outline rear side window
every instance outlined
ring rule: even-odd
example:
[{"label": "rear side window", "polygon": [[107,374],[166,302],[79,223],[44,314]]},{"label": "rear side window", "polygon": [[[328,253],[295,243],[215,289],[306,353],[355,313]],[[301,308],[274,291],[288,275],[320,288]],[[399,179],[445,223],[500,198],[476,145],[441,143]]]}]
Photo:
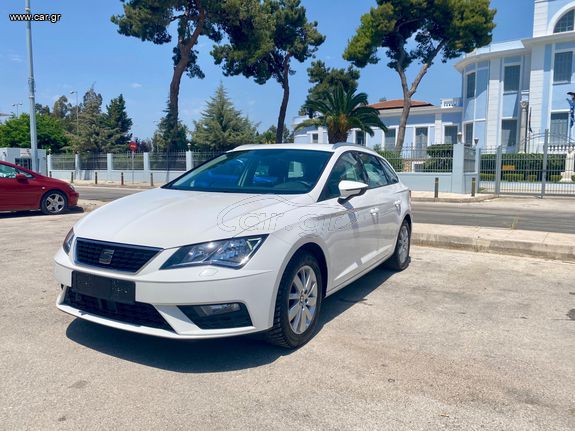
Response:
[{"label": "rear side window", "polygon": [[378,158],[378,160],[382,166],[386,176],[389,180],[389,184],[395,184],[399,182],[399,179],[397,175],[393,169],[389,164],[387,161]]},{"label": "rear side window", "polygon": [[323,190],[321,200],[326,200],[336,198],[340,196],[339,183],[344,180],[360,182],[365,182],[362,168],[359,161],[349,152],[347,152],[340,157],[334,166]]},{"label": "rear side window", "polygon": [[381,187],[390,184],[382,165],[376,157],[372,155],[364,153],[357,153],[357,155],[360,160],[361,161],[365,171],[367,179],[367,183],[370,189]]}]

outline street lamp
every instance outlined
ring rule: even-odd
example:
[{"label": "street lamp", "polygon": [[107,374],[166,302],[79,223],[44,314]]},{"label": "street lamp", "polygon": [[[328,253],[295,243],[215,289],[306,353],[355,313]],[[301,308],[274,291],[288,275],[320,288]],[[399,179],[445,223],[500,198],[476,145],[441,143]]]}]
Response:
[{"label": "street lamp", "polygon": [[78,97],[78,93],[75,89],[74,91],[70,91],[70,94],[75,94],[76,98],[76,127],[76,135],[79,136],[79,108]]},{"label": "street lamp", "polygon": [[15,107],[16,111],[16,116],[18,119],[19,115],[19,110],[18,106],[23,106],[23,103],[16,103],[11,105],[14,107]]},{"label": "street lamp", "polygon": [[[28,82],[29,86],[30,120],[31,155],[32,157],[32,170],[37,172],[39,170],[39,166],[37,152],[37,137],[36,118],[35,95],[35,85],[33,65],[32,35],[31,24],[31,20],[26,20],[26,27],[28,55],[29,77]],[[27,15],[31,14],[30,0],[25,0],[25,11]]]}]

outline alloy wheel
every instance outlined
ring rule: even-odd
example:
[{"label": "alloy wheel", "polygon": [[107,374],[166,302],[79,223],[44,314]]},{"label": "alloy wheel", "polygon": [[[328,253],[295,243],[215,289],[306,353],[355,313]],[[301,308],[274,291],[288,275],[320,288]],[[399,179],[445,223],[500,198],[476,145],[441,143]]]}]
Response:
[{"label": "alloy wheel", "polygon": [[290,326],[293,332],[299,335],[305,332],[310,326],[314,320],[316,314],[318,294],[319,290],[316,274],[310,266],[305,265],[300,268],[293,279],[290,287],[288,299],[288,318]]},{"label": "alloy wheel", "polygon": [[401,227],[398,241],[399,249],[398,248],[399,259],[401,263],[405,262],[408,257],[409,251],[409,230],[406,224]]},{"label": "alloy wheel", "polygon": [[55,193],[49,194],[46,199],[46,203],[45,206],[48,212],[55,214],[60,212],[64,209],[65,205],[65,201],[62,195]]}]

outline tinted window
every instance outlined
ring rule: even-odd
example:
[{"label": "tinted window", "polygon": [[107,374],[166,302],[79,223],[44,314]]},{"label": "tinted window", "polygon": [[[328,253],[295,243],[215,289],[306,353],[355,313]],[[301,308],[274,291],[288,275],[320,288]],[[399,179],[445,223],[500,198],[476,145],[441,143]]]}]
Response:
[{"label": "tinted window", "polygon": [[554,75],[554,83],[567,83],[571,82],[572,77],[573,61],[573,54],[572,50],[567,52],[560,52],[555,54]]},{"label": "tinted window", "polygon": [[386,176],[390,184],[395,184],[399,182],[399,179],[397,175],[393,169],[389,164],[388,162],[380,159],[378,159],[380,162],[382,166]]},{"label": "tinted window", "polygon": [[15,178],[18,171],[14,168],[6,165],[0,164],[0,178]]},{"label": "tinted window", "polygon": [[313,189],[332,154],[328,152],[307,150],[281,149],[264,149],[258,150],[234,151],[223,155],[202,165],[169,184],[165,188],[183,190],[210,191],[215,192],[292,194],[307,193]]},{"label": "tinted window", "polygon": [[358,156],[361,161],[365,171],[367,178],[368,184],[370,189],[384,186],[389,184],[389,183],[382,165],[377,158],[371,155],[363,153],[360,153]]},{"label": "tinted window", "polygon": [[340,196],[339,185],[340,182],[346,180],[360,182],[364,182],[363,172],[359,161],[349,152],[343,154],[338,160],[334,166],[325,186],[322,196],[322,200],[335,198]]}]

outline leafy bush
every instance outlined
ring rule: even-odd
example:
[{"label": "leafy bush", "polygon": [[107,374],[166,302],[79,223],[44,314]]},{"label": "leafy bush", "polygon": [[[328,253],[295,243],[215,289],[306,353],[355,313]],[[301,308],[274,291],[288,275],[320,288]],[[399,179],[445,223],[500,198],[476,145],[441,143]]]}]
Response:
[{"label": "leafy bush", "polygon": [[391,150],[384,150],[380,147],[374,147],[374,150],[388,161],[394,169],[398,172],[403,172],[403,160],[400,152],[395,151]]},{"label": "leafy bush", "polygon": [[[529,181],[542,181],[543,163],[544,155],[540,153],[524,154],[514,153],[502,154],[502,166],[512,167],[513,168],[502,172],[502,178],[504,179],[505,175],[514,174],[518,174],[522,176],[522,180],[526,179]],[[547,167],[547,179],[550,180],[554,172],[562,172],[565,167],[565,154],[548,154]],[[496,154],[481,154],[481,172],[485,173],[496,174]]]},{"label": "leafy bush", "polygon": [[495,174],[483,173],[481,173],[480,176],[480,180],[483,181],[495,181]]},{"label": "leafy bush", "polygon": [[441,144],[437,145],[432,145],[427,148],[427,154],[428,160],[425,161],[423,167],[423,172],[451,172],[453,164],[453,145],[447,144]]},{"label": "leafy bush", "polygon": [[524,181],[524,176],[523,174],[509,173],[503,173],[502,176],[503,181],[513,182],[517,182]]},{"label": "leafy bush", "polygon": [[561,178],[562,180],[562,175],[552,174],[554,175],[549,175],[549,181],[554,182],[560,182]]},{"label": "leafy bush", "polygon": [[571,179],[572,179],[573,182],[575,182],[575,175],[573,175]]}]

